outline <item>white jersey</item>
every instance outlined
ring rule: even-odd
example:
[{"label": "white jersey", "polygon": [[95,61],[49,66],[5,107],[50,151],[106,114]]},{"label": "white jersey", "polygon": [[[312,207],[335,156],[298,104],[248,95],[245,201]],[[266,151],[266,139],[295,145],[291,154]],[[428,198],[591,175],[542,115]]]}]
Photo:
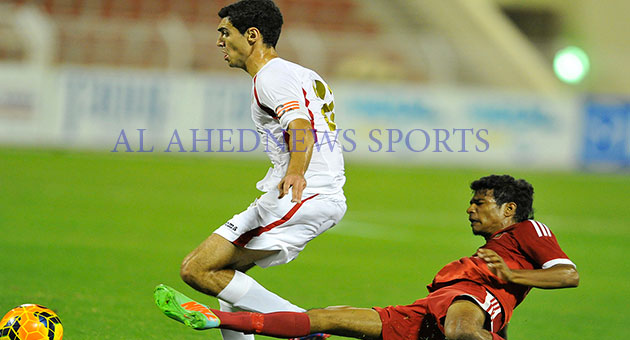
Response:
[{"label": "white jersey", "polygon": [[334,116],[334,97],[332,91],[320,76],[313,71],[280,58],[274,58],[261,68],[253,79],[252,98],[252,118],[261,137],[261,146],[268,155],[273,165],[269,170],[265,178],[257,183],[257,188],[265,193],[274,190],[286,173],[291,153],[288,148],[292,143],[285,132],[291,121],[301,118],[309,121],[316,132],[316,140],[310,163],[305,174],[307,184],[303,195],[316,194],[333,194],[342,193],[342,188],[345,182],[344,165],[341,146],[338,140]]}]

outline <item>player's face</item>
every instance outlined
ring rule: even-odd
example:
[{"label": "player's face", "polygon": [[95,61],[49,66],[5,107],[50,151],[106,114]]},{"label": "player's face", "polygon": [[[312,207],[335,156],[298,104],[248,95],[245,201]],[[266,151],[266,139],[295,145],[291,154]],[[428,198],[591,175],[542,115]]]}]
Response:
[{"label": "player's face", "polygon": [[219,36],[217,42],[217,46],[220,48],[224,55],[224,60],[227,61],[230,67],[245,68],[246,61],[251,52],[251,47],[246,37],[237,30],[231,23],[227,17],[222,19],[218,26]]},{"label": "player's face", "polygon": [[473,234],[482,236],[486,238],[505,227],[506,215],[505,217],[503,206],[498,206],[493,194],[493,190],[483,190],[475,193],[470,201],[470,205],[467,211],[472,228]]}]

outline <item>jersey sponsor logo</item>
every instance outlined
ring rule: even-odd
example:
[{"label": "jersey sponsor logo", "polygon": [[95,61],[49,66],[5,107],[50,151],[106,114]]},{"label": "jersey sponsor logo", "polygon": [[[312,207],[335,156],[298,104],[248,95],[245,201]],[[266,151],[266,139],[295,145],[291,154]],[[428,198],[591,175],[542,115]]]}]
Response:
[{"label": "jersey sponsor logo", "polygon": [[537,221],[531,220],[530,221],[533,225],[537,233],[538,237],[551,237],[552,235],[550,229],[545,225]]},{"label": "jersey sponsor logo", "polygon": [[275,112],[278,117],[280,117],[284,114],[291,111],[296,110],[300,108],[299,102],[297,101],[289,101],[289,102],[282,104],[277,107],[276,106]]}]

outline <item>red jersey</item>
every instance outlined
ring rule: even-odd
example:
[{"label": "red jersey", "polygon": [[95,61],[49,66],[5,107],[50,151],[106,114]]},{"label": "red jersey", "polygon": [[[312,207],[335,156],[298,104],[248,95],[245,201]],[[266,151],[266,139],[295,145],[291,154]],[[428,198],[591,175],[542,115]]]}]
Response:
[{"label": "red jersey", "polygon": [[[574,264],[562,250],[550,229],[542,223],[534,220],[527,220],[508,227],[492,235],[482,248],[494,250],[501,257],[510,269],[545,269],[558,264]],[[503,309],[506,323],[508,322],[515,307],[523,301],[531,287],[506,282],[500,279],[491,272],[484,261],[476,256],[471,256],[449,263],[438,272],[433,281],[427,288],[431,292],[460,281],[472,281],[481,285],[497,298]]]}]

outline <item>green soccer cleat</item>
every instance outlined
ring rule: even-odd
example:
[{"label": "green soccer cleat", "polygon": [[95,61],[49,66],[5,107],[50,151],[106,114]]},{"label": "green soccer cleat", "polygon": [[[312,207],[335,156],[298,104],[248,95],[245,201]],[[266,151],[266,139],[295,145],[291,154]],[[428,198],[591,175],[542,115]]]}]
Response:
[{"label": "green soccer cleat", "polygon": [[155,287],[154,295],[155,301],[157,305],[163,312],[167,316],[197,330],[216,328],[220,325],[220,320],[208,307],[196,302],[170,287],[162,284]]}]

